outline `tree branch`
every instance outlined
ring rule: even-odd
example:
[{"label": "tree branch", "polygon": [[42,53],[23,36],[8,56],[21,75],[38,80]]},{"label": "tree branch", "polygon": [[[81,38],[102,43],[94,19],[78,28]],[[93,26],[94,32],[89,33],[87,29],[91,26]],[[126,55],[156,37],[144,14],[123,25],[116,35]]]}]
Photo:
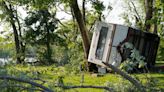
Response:
[{"label": "tree branch", "polygon": [[27,83],[32,85],[43,89],[44,91],[49,92],[54,92],[54,91],[44,86],[42,86],[42,85],[32,81],[28,80],[26,80],[19,78],[8,76],[0,76],[0,79],[5,80],[6,79],[7,80],[11,80],[20,82]]},{"label": "tree branch", "polygon": [[55,86],[58,87],[62,87],[64,89],[69,89],[82,88],[91,88],[100,89],[104,89],[110,91],[114,92],[113,91],[113,89],[109,87],[104,86],[100,86],[86,85],[78,85],[74,86]]},{"label": "tree branch", "polygon": [[35,88],[26,87],[21,85],[2,85],[4,86],[0,86],[0,88],[12,87],[16,87],[21,88],[24,90],[26,89],[27,90],[33,90],[37,91],[35,90],[39,91],[43,91],[43,90]]},{"label": "tree branch", "polygon": [[62,11],[69,15],[73,15],[69,12],[65,12],[67,11],[63,9],[58,5],[58,7],[60,10],[61,11]]},{"label": "tree branch", "polygon": [[63,27],[68,28],[67,26],[62,23],[59,19],[55,19],[59,22],[58,23],[62,25]]},{"label": "tree branch", "polygon": [[[25,89],[37,90],[45,92],[54,92],[54,91],[43,86],[42,85],[29,80],[25,80],[20,78],[17,78],[9,76],[0,76],[0,79],[5,80],[11,80],[21,82],[30,84],[37,87],[41,88],[41,89],[37,89],[25,87],[20,85],[7,85],[5,86],[15,87],[19,87]],[[73,86],[54,86],[56,87],[60,87],[64,89],[68,89],[83,88],[91,88],[100,89],[104,89],[108,91],[112,91],[113,92],[113,88],[108,87],[104,86],[100,86],[86,85],[77,85]],[[44,90],[41,90],[42,88]],[[2,87],[1,85],[0,87]]]},{"label": "tree branch", "polygon": [[85,4],[86,0],[83,0],[82,6],[83,18],[85,24],[86,20],[85,15],[85,10],[86,10],[85,8]]},{"label": "tree branch", "polygon": [[134,10],[137,15],[138,18],[141,22],[142,23],[141,17],[140,16],[136,8],[136,6],[135,6],[133,1],[129,1],[132,3]]},{"label": "tree branch", "polygon": [[142,84],[140,83],[138,82],[140,81],[138,81],[127,74],[114,66],[110,64],[103,62],[106,66],[112,69],[112,70],[120,75],[129,81],[134,85],[142,92],[146,92],[145,89],[144,89]]}]

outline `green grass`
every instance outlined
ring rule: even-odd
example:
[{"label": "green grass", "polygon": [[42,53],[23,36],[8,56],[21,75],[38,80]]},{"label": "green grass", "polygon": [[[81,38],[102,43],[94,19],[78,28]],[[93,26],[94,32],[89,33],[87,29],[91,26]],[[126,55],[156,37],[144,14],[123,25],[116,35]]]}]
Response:
[{"label": "green grass", "polygon": [[[104,86],[105,86],[107,82],[111,84],[119,83],[120,81],[125,80],[122,77],[116,74],[110,73],[100,77],[97,77],[93,76],[89,73],[72,74],[63,67],[56,67],[52,65],[53,66],[37,66],[19,65],[12,65],[5,67],[8,71],[8,73],[12,75],[16,75],[21,72],[25,73],[29,76],[35,77],[39,77],[40,79],[45,80],[48,82],[43,85],[48,86],[52,86],[52,89],[56,89],[53,86],[60,75],[61,77],[62,75],[65,86],[66,85],[82,85],[80,84],[87,85]],[[154,86],[158,88],[163,88],[164,90],[164,74],[160,73],[151,73],[149,74],[132,74],[132,76],[137,76],[143,83],[147,83],[146,82],[145,76],[155,79],[157,83],[158,84]],[[96,89],[73,89],[69,90],[66,90],[66,92],[104,92],[104,90]],[[85,82],[81,83],[82,78],[82,74],[84,74],[84,81]]]},{"label": "green grass", "polygon": [[156,66],[164,66],[164,61],[156,61],[155,67]]}]

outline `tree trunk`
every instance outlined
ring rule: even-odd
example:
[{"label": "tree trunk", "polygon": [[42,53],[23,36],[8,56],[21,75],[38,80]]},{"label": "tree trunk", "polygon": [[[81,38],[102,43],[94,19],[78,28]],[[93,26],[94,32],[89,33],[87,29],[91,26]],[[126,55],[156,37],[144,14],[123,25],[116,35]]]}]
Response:
[{"label": "tree trunk", "polygon": [[146,11],[145,24],[145,29],[148,33],[150,31],[151,25],[150,21],[151,21],[153,14],[153,0],[145,0],[145,7]]},{"label": "tree trunk", "polygon": [[85,11],[85,4],[86,0],[83,0],[82,8],[83,14],[83,19],[86,26],[86,22]]},{"label": "tree trunk", "polygon": [[52,63],[51,55],[52,56],[50,44],[50,31],[49,31],[47,23],[46,24],[47,35],[46,33],[47,37],[46,43],[47,51],[47,56],[46,56],[48,60],[49,63]]},{"label": "tree trunk", "polygon": [[156,34],[157,34],[158,27],[157,23],[154,23],[154,29],[153,33]]},{"label": "tree trunk", "polygon": [[71,9],[72,9],[77,22],[80,29],[81,34],[83,41],[83,46],[85,54],[85,58],[89,58],[88,57],[90,46],[90,40],[88,35],[88,31],[85,24],[82,13],[81,12],[78,6],[77,0],[72,0],[71,5]]},{"label": "tree trunk", "polygon": [[10,18],[10,22],[12,26],[14,34],[15,45],[16,53],[17,63],[23,63],[21,62],[20,53],[20,48],[19,41],[19,37],[15,23],[14,18],[13,11],[10,3],[8,7],[5,1],[3,1],[3,4],[6,10],[9,14]]},{"label": "tree trunk", "polygon": [[14,20],[11,20],[11,23],[14,33],[15,46],[16,50],[17,63],[22,63],[20,56],[20,48],[18,35],[15,24],[13,23],[15,22],[12,22]]},{"label": "tree trunk", "polygon": [[[24,61],[25,58],[25,43],[23,43],[22,38],[24,38],[22,37],[21,26],[19,19],[18,19],[18,14],[16,10],[16,17],[15,17],[16,20],[18,25],[19,38],[21,38],[19,39],[20,41],[19,45],[20,45],[20,53],[21,53],[21,57],[23,57],[21,58],[21,62]],[[21,39],[21,40],[20,40]]]}]

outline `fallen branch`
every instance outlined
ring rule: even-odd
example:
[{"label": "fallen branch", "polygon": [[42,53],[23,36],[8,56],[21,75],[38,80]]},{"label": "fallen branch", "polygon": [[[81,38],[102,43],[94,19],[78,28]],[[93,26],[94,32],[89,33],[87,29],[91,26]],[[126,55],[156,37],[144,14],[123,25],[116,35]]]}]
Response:
[{"label": "fallen branch", "polygon": [[0,86],[0,88],[15,87],[22,88],[22,90],[30,90],[41,91],[42,92],[43,90],[35,88],[31,88],[20,85],[2,85],[4,86]]},{"label": "fallen branch", "polygon": [[73,85],[75,86],[57,86],[55,87],[60,87],[64,89],[69,89],[82,88],[90,88],[101,89],[105,89],[105,90],[113,92],[113,89],[109,87],[103,86],[99,86],[85,85],[78,85],[80,86],[76,85],[77,86]]},{"label": "fallen branch", "polygon": [[[54,92],[54,91],[44,86],[42,86],[42,85],[35,82],[29,80],[25,80],[20,78],[17,78],[9,76],[0,76],[0,79],[3,80],[11,80],[20,82],[27,83],[40,88],[43,89],[43,92]],[[75,86],[54,86],[56,87],[60,87],[64,89],[68,89],[83,88],[92,88],[101,89],[105,89],[105,90],[113,92],[113,89],[109,87],[103,86],[99,86],[85,85],[77,86],[79,85]],[[11,87],[18,87],[27,89],[29,88],[18,85],[17,86],[15,85]],[[37,89],[35,90],[40,90],[38,89]]]},{"label": "fallen branch", "polygon": [[54,92],[54,91],[44,86],[42,86],[42,85],[32,81],[28,80],[26,80],[19,78],[8,76],[0,76],[0,79],[5,80],[12,80],[20,82],[27,83],[40,88],[44,90],[43,92]]},{"label": "fallen branch", "polygon": [[31,80],[35,80],[43,82],[40,84],[42,85],[48,81],[43,80],[39,78],[34,78]]},{"label": "fallen branch", "polygon": [[129,81],[134,85],[142,92],[146,92],[144,88],[141,83],[138,82],[140,81],[138,81],[127,74],[114,66],[110,64],[103,62],[106,66],[112,69],[112,70],[120,75]]}]

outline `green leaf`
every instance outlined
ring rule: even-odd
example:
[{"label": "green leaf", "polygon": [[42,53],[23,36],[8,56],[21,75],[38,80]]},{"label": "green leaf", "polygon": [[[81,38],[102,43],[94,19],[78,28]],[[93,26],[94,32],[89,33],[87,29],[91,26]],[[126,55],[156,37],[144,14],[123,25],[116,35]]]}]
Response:
[{"label": "green leaf", "polygon": [[139,62],[138,68],[142,68],[147,64],[143,61],[139,61]]}]

